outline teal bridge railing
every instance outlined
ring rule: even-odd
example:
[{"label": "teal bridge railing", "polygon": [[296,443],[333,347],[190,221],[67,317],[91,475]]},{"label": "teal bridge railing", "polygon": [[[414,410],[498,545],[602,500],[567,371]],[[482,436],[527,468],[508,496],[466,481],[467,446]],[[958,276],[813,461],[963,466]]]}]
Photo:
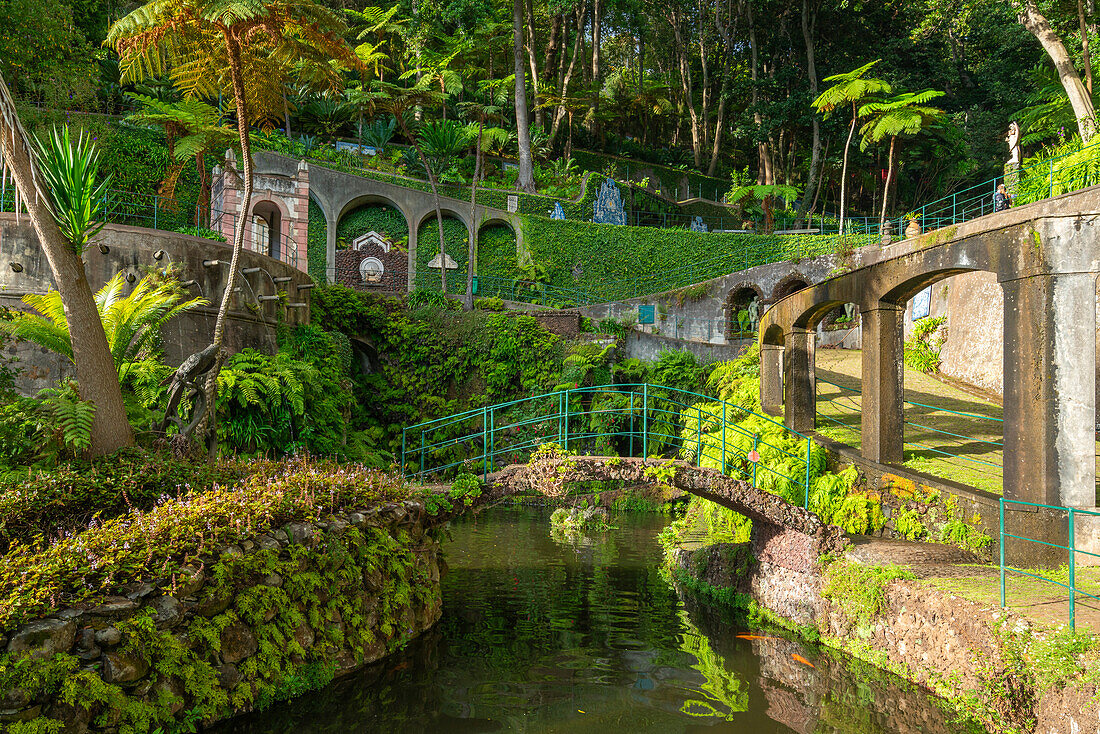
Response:
[{"label": "teal bridge railing", "polygon": [[[403,428],[401,463],[404,476],[421,480],[462,470],[482,474],[483,479],[506,464],[523,463],[542,445],[554,443],[565,449],[614,451],[617,455],[649,457],[655,453],[707,465],[752,481],[755,487],[765,471],[801,490],[802,507],[809,507],[812,439],[765,415],[736,404],[691,391],[643,383],[572,388],[474,409]],[[769,429],[768,435],[742,426],[749,416],[761,418]],[[793,452],[790,446],[804,442],[806,448]],[[776,436],[787,437],[786,448],[778,444]],[[762,454],[779,460],[762,462]]]},{"label": "teal bridge railing", "polygon": [[[1007,607],[1007,577],[1009,573],[1017,574],[1065,589],[1068,593],[1068,616],[1071,629],[1076,629],[1076,603],[1079,596],[1100,602],[1100,596],[1085,592],[1077,584],[1077,554],[1100,558],[1100,554],[1076,548],[1076,519],[1081,516],[1092,517],[1100,517],[1100,512],[1081,508],[1062,507],[1001,498],[999,505],[1000,541],[1000,604],[1003,609]],[[1006,505],[1032,508],[1066,513],[1068,537],[1066,546],[1008,533],[1005,529],[1005,511]],[[1065,583],[1041,574],[1007,565],[1005,560],[1006,554],[1005,549],[1006,539],[1013,539],[1066,551],[1068,555],[1067,572],[1067,579]]]},{"label": "teal bridge railing", "polygon": [[[929,432],[946,440],[959,440],[994,447],[993,450],[1003,450],[1003,441],[992,440],[958,433],[911,420],[905,420],[903,425]],[[964,453],[952,453],[947,446],[932,446],[922,442],[906,441],[904,445],[947,457],[959,459],[993,469],[999,474],[1003,469],[1002,464],[977,458]],[[944,407],[905,400],[902,405],[925,410],[992,423],[1000,427],[1003,434],[1003,418],[953,410]],[[844,397],[850,399],[850,404],[844,404],[837,398],[825,398],[823,402],[831,403],[852,416],[859,417],[861,406],[855,403],[854,398],[861,395],[861,390],[845,386],[816,377],[816,382],[837,388]],[[839,426],[858,431],[860,422],[849,423],[838,417],[817,410],[817,417]]]}]

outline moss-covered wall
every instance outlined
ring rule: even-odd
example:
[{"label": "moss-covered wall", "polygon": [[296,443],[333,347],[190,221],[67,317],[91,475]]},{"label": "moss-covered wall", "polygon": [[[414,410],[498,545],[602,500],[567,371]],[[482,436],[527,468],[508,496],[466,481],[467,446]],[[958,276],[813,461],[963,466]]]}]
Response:
[{"label": "moss-covered wall", "polygon": [[[446,253],[459,265],[458,269],[447,270],[447,292],[452,293],[466,292],[466,267],[468,260],[468,232],[465,224],[459,220],[445,217],[443,221],[443,229]],[[421,225],[418,233],[416,257],[416,288],[440,290],[440,273],[438,268],[429,268],[428,264],[439,254],[439,231],[437,222],[433,219]]]},{"label": "moss-covered wall", "polygon": [[6,651],[0,658],[0,691],[4,692],[3,720],[11,734],[31,732],[192,730],[189,725],[214,722],[237,712],[250,711],[327,684],[332,678],[384,657],[436,622],[440,616],[439,545],[428,527],[421,503],[407,501],[340,515],[314,524],[292,522],[272,534],[251,538],[196,559],[177,576],[128,585],[125,596],[109,597],[100,604],[60,608],[48,618],[26,623],[2,637]]},{"label": "moss-covered wall", "polygon": [[307,264],[310,277],[319,282],[326,282],[327,256],[327,225],[322,208],[311,197],[309,201],[308,214],[307,244]]},{"label": "moss-covered wall", "polygon": [[337,226],[337,249],[350,247],[355,239],[371,231],[379,232],[401,247],[406,247],[408,239],[408,225],[403,214],[393,206],[375,204],[357,208],[343,217]]}]

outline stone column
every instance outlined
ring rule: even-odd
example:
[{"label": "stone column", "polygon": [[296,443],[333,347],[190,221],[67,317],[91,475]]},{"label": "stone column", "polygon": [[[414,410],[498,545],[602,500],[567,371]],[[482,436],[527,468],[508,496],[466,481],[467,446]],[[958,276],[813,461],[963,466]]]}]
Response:
[{"label": "stone column", "polygon": [[[1005,298],[1004,323],[1004,439],[1003,486],[1005,498],[1046,505],[1093,508],[1096,504],[1095,493],[1095,282],[1092,273],[1060,275],[1038,275],[1002,282]],[[1064,513],[1008,504],[1006,510],[1006,532],[1064,546],[1069,535]],[[1040,565],[1065,563],[1066,552],[1011,539],[1005,545],[1010,563]]]},{"label": "stone column", "polygon": [[323,279],[328,283],[333,283],[337,282],[336,275],[336,254],[337,228],[338,222],[331,220],[326,215],[326,272]]},{"label": "stone column", "polygon": [[881,463],[898,463],[903,461],[904,430],[903,413],[903,325],[904,307],[881,302],[871,310],[861,310],[862,378],[861,421],[861,435],[862,455],[869,460]]},{"label": "stone column", "polygon": [[783,356],[783,388],[785,412],[784,423],[789,429],[800,432],[814,431],[816,420],[815,347],[816,333],[812,330],[794,328],[785,337],[785,344]]},{"label": "stone column", "polygon": [[772,415],[783,415],[783,381],[782,358],[784,349],[783,345],[762,344],[760,354],[760,398],[763,411]]}]

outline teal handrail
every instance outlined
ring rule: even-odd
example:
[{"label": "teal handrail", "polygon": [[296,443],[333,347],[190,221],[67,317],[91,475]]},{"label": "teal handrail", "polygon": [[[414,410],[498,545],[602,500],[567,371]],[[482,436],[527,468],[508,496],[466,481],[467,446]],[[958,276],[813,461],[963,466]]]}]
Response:
[{"label": "teal handrail", "polygon": [[[944,436],[1003,448],[1003,441],[996,441],[955,433],[905,419],[902,424]],[[906,440],[905,445],[910,446],[951,458],[956,458],[1001,470],[1003,465],[962,454],[954,454],[937,447]],[[1003,419],[997,417],[957,411],[938,406],[904,400],[903,404],[946,413],[953,415],[1003,424]],[[816,378],[816,382],[826,384],[853,395],[861,395],[861,390],[844,386],[821,378]],[[836,417],[823,414],[819,410],[818,415],[823,418],[846,428],[853,429],[857,427],[843,422]],[[838,404],[835,398],[826,398],[825,401]],[[854,412],[860,409],[853,405],[848,407]]]},{"label": "teal handrail", "polygon": [[[485,481],[500,461],[526,461],[525,454],[547,443],[555,443],[567,450],[585,441],[618,439],[631,456],[637,447],[644,458],[652,448],[674,450],[679,456],[701,466],[704,460],[710,460],[725,473],[738,466],[756,485],[763,469],[803,489],[802,506],[808,508],[811,477],[811,439],[766,415],[737,404],[700,393],[644,383],[630,383],[566,389],[469,410],[402,429],[402,469],[406,477],[422,478],[447,472],[463,466],[480,471]],[[751,415],[759,418],[799,441],[805,441],[805,451],[796,454],[739,424]],[[761,461],[758,452],[764,447],[790,460],[787,471],[803,469],[796,477]],[[695,435],[686,440],[685,418],[699,421]],[[730,442],[731,435],[751,441],[752,449],[739,448]],[[618,403],[600,402],[601,397],[609,401],[618,398]],[[601,423],[592,427],[593,416]]]},{"label": "teal handrail", "polygon": [[[1000,537],[1000,605],[1003,609],[1007,606],[1006,579],[1008,571],[1029,577],[1069,590],[1068,609],[1070,627],[1075,631],[1075,615],[1076,597],[1080,595],[1099,601],[1100,597],[1082,590],[1076,586],[1076,554],[1082,554],[1100,558],[1100,554],[1076,548],[1075,529],[1075,520],[1078,515],[1100,517],[1100,511],[1087,510],[1082,508],[1064,507],[1001,498],[999,505]],[[1024,536],[1007,533],[1005,529],[1005,505],[1016,505],[1056,511],[1065,511],[1067,515],[1068,545],[1063,546]],[[1068,551],[1068,583],[1064,584],[1058,581],[1014,567],[1007,565],[1005,558],[1005,538],[1010,538]]]}]

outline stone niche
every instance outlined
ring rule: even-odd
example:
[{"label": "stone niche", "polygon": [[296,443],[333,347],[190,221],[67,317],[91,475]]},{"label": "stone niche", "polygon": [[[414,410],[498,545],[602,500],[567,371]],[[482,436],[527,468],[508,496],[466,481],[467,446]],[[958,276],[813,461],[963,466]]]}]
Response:
[{"label": "stone niche", "polygon": [[[335,515],[316,522],[290,522],[273,532],[242,540],[194,561],[169,578],[153,578],[112,589],[118,595],[55,609],[48,617],[31,620],[0,632],[0,670],[22,670],[21,675],[4,677],[5,690],[0,691],[0,723],[31,722],[36,727],[59,721],[65,732],[115,732],[135,726],[150,708],[156,712],[152,728],[186,720],[207,725],[291,695],[302,686],[317,687],[387,656],[429,628],[441,617],[440,548],[432,520],[420,502],[406,501]],[[72,703],[61,700],[67,685],[78,693]]]},{"label": "stone niche", "polygon": [[348,249],[336,251],[336,281],[349,287],[362,290],[402,291],[407,289],[407,256],[386,236],[375,231],[371,231],[356,238]]}]

